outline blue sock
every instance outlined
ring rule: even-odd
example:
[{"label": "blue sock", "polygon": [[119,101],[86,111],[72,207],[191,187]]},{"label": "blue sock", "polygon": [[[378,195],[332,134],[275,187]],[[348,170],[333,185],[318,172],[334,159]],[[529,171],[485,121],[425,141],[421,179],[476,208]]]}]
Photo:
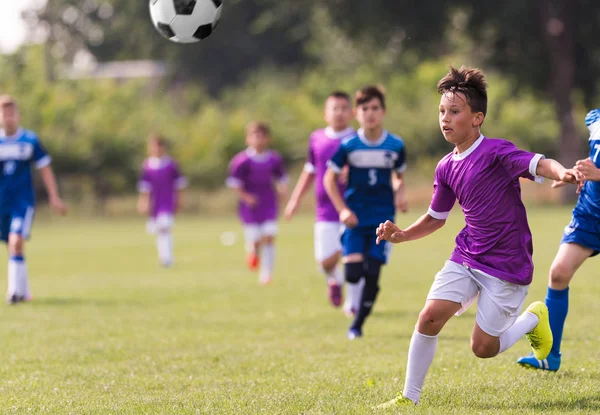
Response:
[{"label": "blue sock", "polygon": [[545,301],[546,306],[548,307],[550,324],[553,336],[553,343],[551,352],[558,357],[560,353],[560,348],[565,321],[568,313],[568,296],[569,288],[562,290],[555,290],[549,287],[548,288],[547,295]]}]

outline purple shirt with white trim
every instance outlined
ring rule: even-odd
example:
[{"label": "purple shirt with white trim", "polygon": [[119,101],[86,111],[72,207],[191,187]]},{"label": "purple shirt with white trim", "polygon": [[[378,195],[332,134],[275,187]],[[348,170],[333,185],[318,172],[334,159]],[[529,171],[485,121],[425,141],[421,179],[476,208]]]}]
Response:
[{"label": "purple shirt with white trim", "polygon": [[532,280],[534,267],[532,259],[533,249],[532,238],[527,219],[526,210],[521,199],[521,189],[519,181],[521,177],[538,181],[536,174],[537,165],[544,155],[532,153],[518,149],[513,143],[502,139],[494,139],[482,136],[466,151],[459,154],[451,153],[440,160],[435,171],[433,196],[428,214],[437,219],[446,219],[457,198],[463,211],[466,225],[456,238],[456,246],[451,256],[451,261],[468,266],[505,281],[521,285],[528,285]]},{"label": "purple shirt with white trim", "polygon": [[[314,174],[315,178],[315,184],[314,184],[316,204],[316,222],[339,222],[339,217],[338,212],[328,196],[323,183],[323,179],[326,172],[328,162],[337,151],[340,145],[341,141],[356,134],[355,130],[350,127],[340,132],[336,132],[330,127],[314,131],[311,135],[309,140],[308,155],[304,170],[309,173]],[[343,195],[345,191],[345,185],[338,183],[339,193]]]},{"label": "purple shirt with white trim", "polygon": [[288,179],[285,171],[282,157],[275,151],[269,150],[258,155],[253,148],[248,148],[235,156],[230,163],[227,184],[230,188],[240,188],[256,197],[258,201],[257,205],[252,207],[240,200],[239,207],[239,216],[244,224],[259,224],[277,219],[278,213],[278,197],[274,182],[284,182]]},{"label": "purple shirt with white trim", "polygon": [[150,214],[153,218],[161,214],[167,214],[171,215],[175,213],[175,194],[178,189],[182,189],[186,187],[188,183],[187,177],[182,176],[178,167],[174,160],[167,156],[160,158],[156,158],[152,157],[145,160],[143,165],[142,174],[138,186],[139,191],[145,193],[150,193],[151,207]]}]

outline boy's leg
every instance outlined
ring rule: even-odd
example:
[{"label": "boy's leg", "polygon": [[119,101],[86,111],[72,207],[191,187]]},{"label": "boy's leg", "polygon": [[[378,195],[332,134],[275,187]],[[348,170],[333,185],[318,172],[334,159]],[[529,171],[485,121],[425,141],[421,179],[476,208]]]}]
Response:
[{"label": "boy's leg", "polygon": [[[346,282],[352,284],[356,284],[364,278],[366,271],[364,257],[365,245],[364,232],[359,228],[353,228],[345,230],[342,236],[342,240],[343,254],[342,261],[344,265],[344,273]],[[354,339],[362,336],[362,332],[360,328],[351,327],[348,333],[348,339]]]},{"label": "boy's leg", "polygon": [[155,220],[155,226],[157,238],[157,248],[160,262],[165,267],[171,266],[173,262],[173,238],[172,234],[173,218],[170,214],[159,214]]},{"label": "boy's leg", "polygon": [[245,248],[247,257],[246,259],[248,268],[253,271],[258,269],[259,263],[259,254],[260,248],[261,230],[258,224],[251,223],[253,224],[244,224],[244,232]]},{"label": "boy's leg", "polygon": [[260,253],[260,264],[259,279],[262,284],[268,284],[271,282],[273,274],[275,261],[275,245],[274,243],[278,228],[276,221],[267,221],[260,225],[261,244]]},{"label": "boy's leg", "polygon": [[319,266],[320,271],[325,275],[327,284],[329,289],[329,297],[332,304],[336,307],[340,306],[342,301],[342,295],[341,288],[343,284],[344,276],[342,268],[339,264],[339,260],[341,257],[340,224],[336,222],[315,222],[314,233],[315,258]]},{"label": "boy's leg", "polygon": [[28,207],[21,211],[17,212],[10,217],[8,227],[8,251],[9,255],[8,274],[9,287],[8,288],[7,299],[9,303],[14,303],[31,299],[31,296],[28,279],[28,272],[24,254],[24,246],[25,240],[29,237],[34,215],[34,208]]}]

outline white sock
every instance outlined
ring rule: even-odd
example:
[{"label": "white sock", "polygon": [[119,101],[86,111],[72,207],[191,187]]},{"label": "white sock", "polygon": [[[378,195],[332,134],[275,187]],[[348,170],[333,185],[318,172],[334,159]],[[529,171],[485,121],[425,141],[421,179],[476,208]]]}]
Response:
[{"label": "white sock", "polygon": [[275,246],[272,244],[263,244],[260,251],[260,267],[259,278],[263,281],[268,279],[272,277],[274,267],[275,257]]},{"label": "white sock", "polygon": [[17,286],[19,295],[22,295],[25,299],[29,299],[31,297],[29,285],[28,280],[28,274],[27,265],[24,259],[17,267]]},{"label": "white sock", "polygon": [[7,297],[11,297],[13,295],[18,294],[18,266],[20,261],[15,260],[11,257],[8,262],[8,282]]},{"label": "white sock", "polygon": [[319,265],[319,271],[325,276],[328,285],[338,284],[339,285],[343,285],[344,280],[344,276],[342,268],[338,263],[331,272],[327,272],[322,265]]},{"label": "white sock", "polygon": [[157,238],[157,244],[159,259],[162,264],[166,265],[170,265],[173,261],[173,238],[171,232],[165,231],[159,231]]},{"label": "white sock", "polygon": [[416,404],[418,403],[427,372],[433,361],[437,346],[437,340],[438,336],[430,336],[421,334],[415,329],[412,336],[409,348],[407,369],[403,396],[411,400]]},{"label": "white sock", "polygon": [[511,347],[527,333],[533,330],[539,322],[539,318],[531,312],[526,311],[518,317],[514,324],[505,331],[499,338],[500,342],[499,354],[505,351]]},{"label": "white sock", "polygon": [[365,284],[365,279],[361,278],[358,283],[352,284],[348,283],[348,287],[350,288],[348,296],[351,298],[352,304],[352,308],[358,311],[360,308],[362,296],[363,289]]}]

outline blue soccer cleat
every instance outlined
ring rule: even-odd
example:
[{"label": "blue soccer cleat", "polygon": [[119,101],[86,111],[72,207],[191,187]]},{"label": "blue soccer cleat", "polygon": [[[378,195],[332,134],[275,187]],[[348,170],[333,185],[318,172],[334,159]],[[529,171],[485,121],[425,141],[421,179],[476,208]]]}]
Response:
[{"label": "blue soccer cleat", "polygon": [[517,363],[525,368],[536,369],[551,371],[558,371],[560,367],[561,361],[561,354],[556,355],[556,354],[551,352],[546,359],[538,360],[532,353],[527,356],[522,357],[517,360]]},{"label": "blue soccer cleat", "polygon": [[362,330],[358,328],[350,328],[347,334],[348,339],[350,340],[354,340],[362,337]]}]

